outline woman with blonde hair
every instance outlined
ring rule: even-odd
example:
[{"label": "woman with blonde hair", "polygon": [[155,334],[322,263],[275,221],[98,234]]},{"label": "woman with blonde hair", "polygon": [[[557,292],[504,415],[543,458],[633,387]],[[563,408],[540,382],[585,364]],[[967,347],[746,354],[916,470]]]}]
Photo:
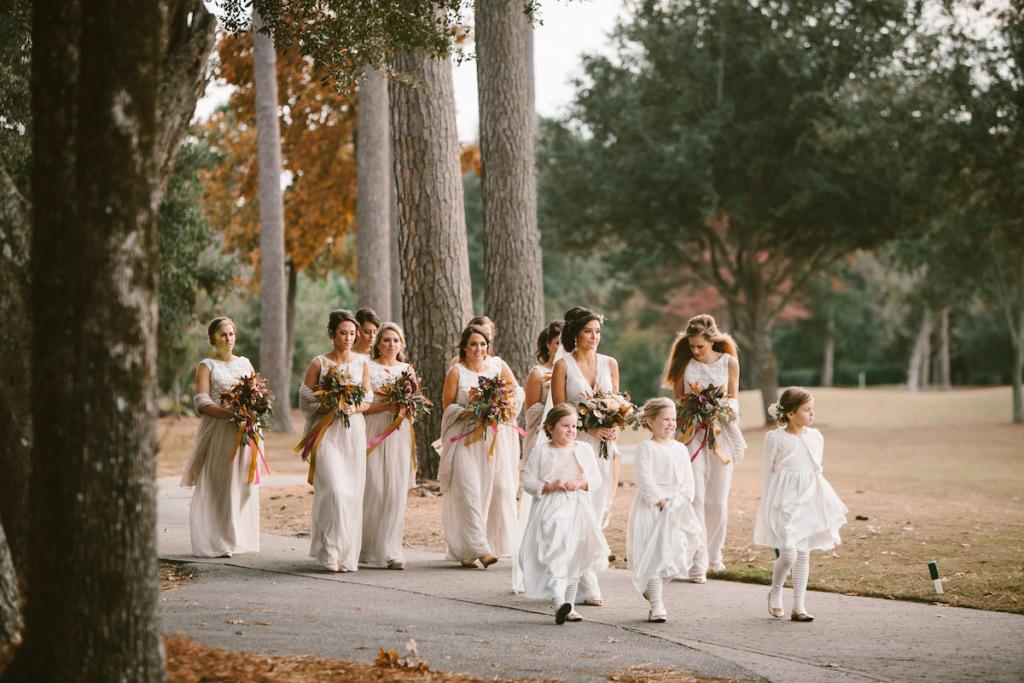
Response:
[{"label": "woman with blonde hair", "polygon": [[[401,328],[395,322],[384,322],[379,326],[370,349],[370,381],[374,399],[365,413],[367,443],[375,446],[367,454],[365,486],[363,500],[363,522],[360,564],[397,570],[404,569],[403,537],[406,506],[408,491],[414,483],[415,469],[412,426],[398,407],[381,399],[380,394],[406,371],[415,372],[404,356],[406,342]],[[397,419],[398,428],[379,440]]]},{"label": "woman with blonde hair", "polygon": [[747,445],[739,428],[739,406],[738,399],[740,368],[737,346],[732,337],[721,332],[711,314],[700,314],[689,319],[683,331],[678,334],[672,346],[664,379],[664,386],[671,389],[677,401],[693,391],[701,391],[713,385],[724,391],[726,401],[733,409],[736,420],[723,425],[716,452],[702,447],[705,432],[700,427],[687,442],[695,480],[694,508],[705,532],[706,546],[696,553],[689,573],[692,583],[705,583],[707,571],[725,571],[722,551],[727,530],[728,498],[734,466],[742,460]]}]

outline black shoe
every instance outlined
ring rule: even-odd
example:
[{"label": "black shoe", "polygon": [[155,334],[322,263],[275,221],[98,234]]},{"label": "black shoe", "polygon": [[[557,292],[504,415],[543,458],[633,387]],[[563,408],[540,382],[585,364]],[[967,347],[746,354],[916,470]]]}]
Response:
[{"label": "black shoe", "polygon": [[565,603],[560,606],[556,612],[555,616],[555,620],[556,624],[561,625],[565,623],[567,617],[572,610],[572,605],[569,603]]}]

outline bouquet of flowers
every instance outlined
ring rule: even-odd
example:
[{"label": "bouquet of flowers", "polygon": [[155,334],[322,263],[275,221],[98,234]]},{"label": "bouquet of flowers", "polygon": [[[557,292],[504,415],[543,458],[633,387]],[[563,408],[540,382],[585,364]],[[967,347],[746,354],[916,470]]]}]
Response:
[{"label": "bouquet of flowers", "polygon": [[716,440],[722,429],[722,425],[731,423],[736,417],[732,407],[725,402],[725,389],[712,384],[703,389],[696,382],[690,385],[690,392],[677,402],[677,421],[682,433],[679,439],[688,445],[695,439],[698,429],[703,429],[703,436],[701,444],[691,457],[692,462],[705,446],[717,455],[724,464],[729,464],[730,460],[721,454]]},{"label": "bouquet of flowers", "polygon": [[312,485],[314,477],[316,452],[323,436],[335,419],[341,419],[343,424],[347,429],[352,425],[348,415],[344,413],[344,407],[348,405],[357,406],[362,403],[366,393],[363,384],[354,380],[348,370],[336,365],[326,371],[317,389],[313,392],[323,407],[327,409],[327,414],[302,439],[294,450],[300,453],[301,459],[310,462],[308,481]]},{"label": "bouquet of flowers", "polygon": [[394,404],[399,406],[399,414],[384,432],[370,441],[367,445],[367,454],[371,452],[386,438],[399,428],[402,419],[409,420],[411,424],[419,420],[425,415],[430,413],[433,404],[422,392],[422,386],[419,380],[411,370],[406,369],[394,380],[374,394],[380,401]]},{"label": "bouquet of flowers", "polygon": [[[637,406],[632,402],[628,393],[608,393],[598,392],[592,395],[584,396],[577,406],[578,420],[577,425],[580,430],[599,428],[616,428],[623,429],[628,426],[635,428],[639,425],[639,412]],[[605,459],[609,458],[608,443],[602,440],[598,456]]]},{"label": "bouquet of flowers", "polygon": [[232,421],[239,428],[232,459],[246,447],[250,447],[251,458],[248,483],[260,483],[260,476],[257,457],[262,461],[265,470],[269,475],[269,468],[259,444],[262,437],[262,430],[269,429],[269,419],[272,412],[273,397],[268,387],[268,380],[257,373],[240,377],[237,383],[229,389],[221,393],[220,398],[221,405],[233,413]]},{"label": "bouquet of flowers", "polygon": [[[515,423],[514,404],[515,389],[511,386],[500,375],[495,377],[480,376],[477,387],[472,388],[469,392],[469,404],[464,414],[474,423],[474,428],[468,432],[450,438],[451,443],[466,438],[466,445],[471,445],[484,437],[488,429],[497,434],[500,425],[510,426],[525,437],[525,431]],[[496,437],[488,451],[488,457],[493,459],[493,452],[496,441]]]}]

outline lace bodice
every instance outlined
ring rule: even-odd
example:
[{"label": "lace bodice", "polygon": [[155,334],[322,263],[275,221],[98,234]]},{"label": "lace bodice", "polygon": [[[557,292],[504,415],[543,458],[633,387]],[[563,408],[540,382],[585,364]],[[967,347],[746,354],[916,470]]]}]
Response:
[{"label": "lace bodice", "polygon": [[237,383],[240,377],[254,373],[255,371],[249,359],[240,355],[231,361],[224,361],[213,358],[206,358],[202,362],[210,371],[211,379],[210,396],[215,402],[219,402],[221,393],[230,389]]},{"label": "lace bodice", "polygon": [[591,395],[597,392],[608,393],[613,391],[612,377],[610,367],[610,357],[602,354],[597,354],[597,363],[595,383],[592,388],[583,375],[572,354],[567,354],[563,357],[567,367],[566,384],[566,400],[570,403],[575,404],[579,402],[584,395]]},{"label": "lace bodice", "polygon": [[766,479],[771,472],[782,470],[819,473],[823,471],[823,437],[819,430],[808,426],[803,435],[794,435],[782,428],[774,429],[766,433],[763,452]]},{"label": "lace bodice", "polygon": [[692,359],[688,362],[684,374],[684,391],[689,392],[690,385],[696,383],[703,389],[713,384],[728,392],[729,368],[729,355],[723,353],[718,360],[711,363],[705,363]]},{"label": "lace bodice", "polygon": [[499,375],[502,369],[502,360],[496,356],[489,356],[485,362],[485,366],[483,371],[479,373],[471,371],[460,362],[454,365],[459,374],[459,384],[455,402],[468,407],[469,400],[468,396],[470,389],[478,387],[479,377],[483,376],[490,377],[495,377]]},{"label": "lace bodice", "polygon": [[372,361],[369,363],[371,386],[373,391],[380,391],[387,385],[391,383],[409,367],[409,363],[399,363],[393,366],[388,366]]}]

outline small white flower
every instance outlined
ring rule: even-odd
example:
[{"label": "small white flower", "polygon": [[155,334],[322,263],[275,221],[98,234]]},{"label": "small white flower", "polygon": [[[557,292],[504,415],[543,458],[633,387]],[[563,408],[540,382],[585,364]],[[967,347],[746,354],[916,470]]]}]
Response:
[{"label": "small white flower", "polygon": [[769,405],[768,409],[768,413],[771,418],[777,421],[781,415],[781,411],[778,401]]}]

